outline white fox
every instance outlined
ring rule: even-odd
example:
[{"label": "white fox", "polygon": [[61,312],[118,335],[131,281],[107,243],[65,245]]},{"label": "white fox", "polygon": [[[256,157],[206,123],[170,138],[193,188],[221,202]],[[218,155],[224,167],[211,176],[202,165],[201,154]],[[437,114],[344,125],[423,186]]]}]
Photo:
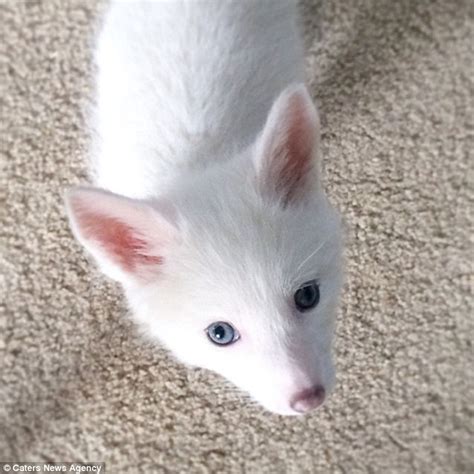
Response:
[{"label": "white fox", "polygon": [[342,278],[341,220],[326,198],[320,180],[320,127],[317,112],[303,83],[303,49],[298,32],[296,3],[290,0],[231,1],[225,0],[113,2],[104,21],[97,43],[97,97],[93,123],[96,135],[91,157],[96,188],[82,187],[69,190],[66,200],[73,233],[98,263],[104,273],[122,284],[133,315],[149,336],[159,341],[184,363],[213,370],[233,382],[269,410],[279,414],[296,415],[320,406],[333,386],[334,374],[331,351],[335,318]]}]

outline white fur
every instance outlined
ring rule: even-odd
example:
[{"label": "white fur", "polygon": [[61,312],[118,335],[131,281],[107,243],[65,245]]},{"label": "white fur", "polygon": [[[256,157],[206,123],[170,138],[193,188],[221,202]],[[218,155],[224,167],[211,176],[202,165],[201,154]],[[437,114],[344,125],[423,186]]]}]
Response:
[{"label": "white fur", "polygon": [[[332,334],[341,281],[340,221],[325,197],[320,182],[319,119],[304,86],[302,49],[296,26],[296,5],[290,0],[228,1],[184,1],[114,2],[109,9],[97,44],[97,105],[94,121],[97,137],[92,156],[95,184],[109,192],[82,188],[70,192],[67,206],[75,235],[95,257],[104,272],[122,283],[133,313],[149,335],[165,344],[181,361],[218,372],[249,393],[272,412],[296,415],[289,402],[296,393],[320,383],[330,391],[334,374],[331,358]],[[124,268],[114,256],[115,247],[124,242],[105,229],[97,239],[89,216],[114,224],[118,220],[124,232],[130,231],[140,239],[140,248],[132,248],[131,267]],[[301,314],[294,308],[293,295],[300,285],[314,278],[320,283],[321,301],[314,310]],[[204,332],[213,321],[229,321],[241,334],[240,340],[226,347],[215,346]],[[303,157],[288,168],[283,167],[295,152]],[[147,265],[149,256],[164,258],[161,264]],[[293,171],[302,178],[292,181]]]}]

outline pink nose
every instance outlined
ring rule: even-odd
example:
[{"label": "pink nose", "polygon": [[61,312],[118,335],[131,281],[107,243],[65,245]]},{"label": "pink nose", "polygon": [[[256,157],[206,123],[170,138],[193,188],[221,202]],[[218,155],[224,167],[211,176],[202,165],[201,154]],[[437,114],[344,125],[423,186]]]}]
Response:
[{"label": "pink nose", "polygon": [[290,403],[293,410],[300,413],[305,413],[320,406],[324,402],[325,396],[325,389],[320,384],[309,389],[304,390],[295,395],[292,399]]}]

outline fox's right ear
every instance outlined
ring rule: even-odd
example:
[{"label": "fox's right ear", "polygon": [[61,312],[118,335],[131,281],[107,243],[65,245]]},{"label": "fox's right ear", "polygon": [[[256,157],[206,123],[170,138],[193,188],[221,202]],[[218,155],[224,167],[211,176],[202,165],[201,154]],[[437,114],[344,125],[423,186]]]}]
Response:
[{"label": "fox's right ear", "polygon": [[148,202],[126,198],[103,190],[92,188],[76,188],[69,191],[66,196],[66,205],[72,229],[76,237],[96,260],[103,272],[112,278],[123,283],[143,282],[155,278],[160,272],[170,246],[177,238],[178,230],[170,221],[169,212],[167,216],[154,205]]}]

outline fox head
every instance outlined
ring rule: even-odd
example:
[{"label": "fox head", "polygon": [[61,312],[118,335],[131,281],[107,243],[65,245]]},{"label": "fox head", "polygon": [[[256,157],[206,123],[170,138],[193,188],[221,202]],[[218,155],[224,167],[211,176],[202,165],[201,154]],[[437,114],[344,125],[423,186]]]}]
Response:
[{"label": "fox head", "polygon": [[342,279],[340,219],[326,198],[320,181],[320,127],[317,112],[304,86],[296,85],[285,89],[274,103],[263,128],[252,145],[235,156],[216,161],[208,169],[185,175],[168,193],[149,200],[132,199],[95,188],[75,188],[67,194],[68,213],[75,236],[96,260],[104,273],[122,284],[134,316],[149,335],[158,340],[183,362],[216,371],[248,393],[270,411],[282,414],[301,414],[321,405],[333,385],[334,375],[331,350],[335,317]]}]

